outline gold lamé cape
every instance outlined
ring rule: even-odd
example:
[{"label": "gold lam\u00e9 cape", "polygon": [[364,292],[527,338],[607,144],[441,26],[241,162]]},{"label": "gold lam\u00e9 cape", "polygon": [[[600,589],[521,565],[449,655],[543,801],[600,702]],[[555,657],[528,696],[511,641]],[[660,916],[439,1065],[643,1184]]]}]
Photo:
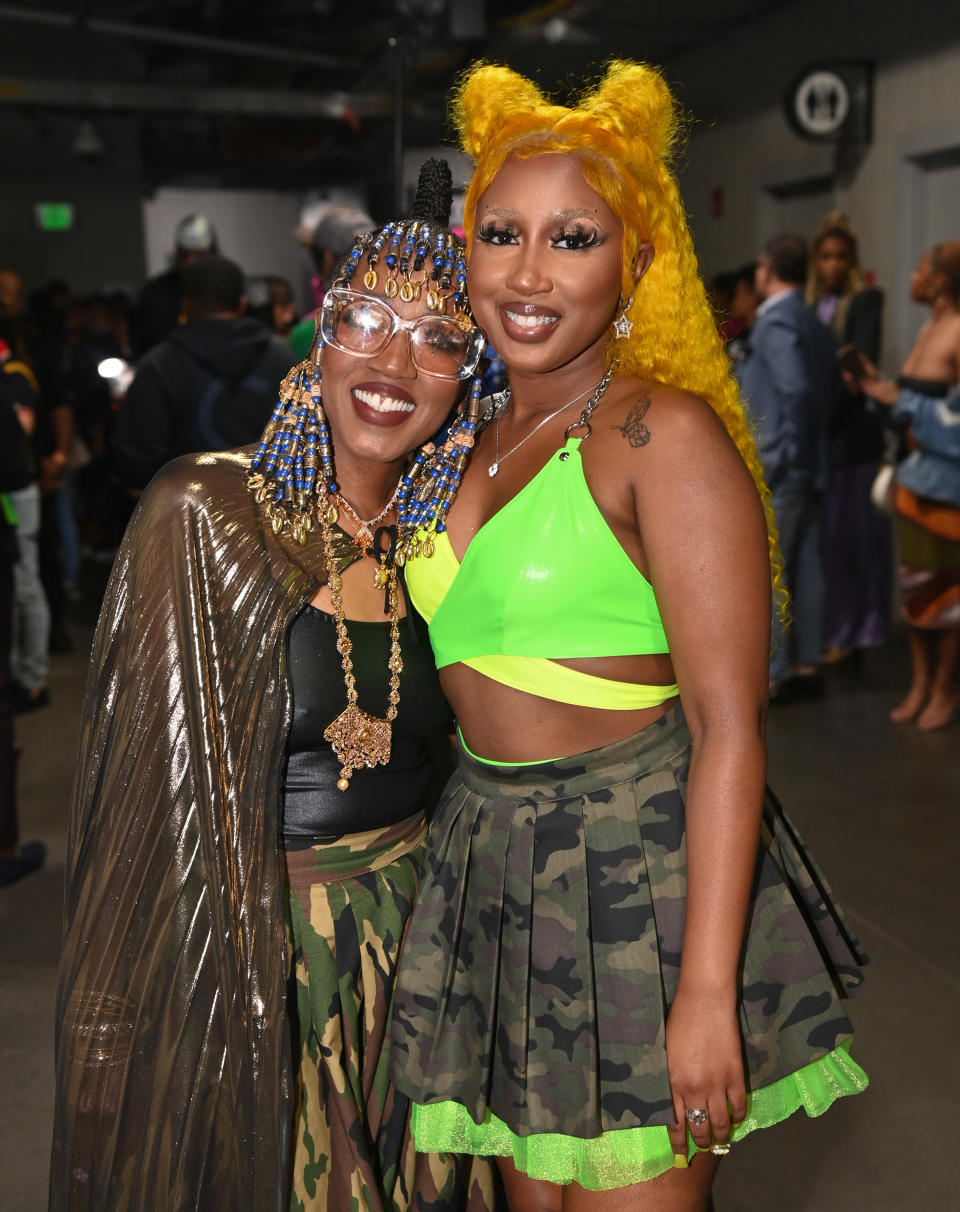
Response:
[{"label": "gold lam\u00e9 cape", "polygon": [[321,544],[276,536],[245,486],[249,451],[179,458],[158,473],[137,507],[112,572],[92,651],[68,839],[64,940],[57,997],[56,1094],[50,1209],[269,1212],[286,1210],[294,1083],[285,1016],[286,944],[277,837],[282,763],[291,708],[285,677],[285,638],[289,623],[324,578]]}]

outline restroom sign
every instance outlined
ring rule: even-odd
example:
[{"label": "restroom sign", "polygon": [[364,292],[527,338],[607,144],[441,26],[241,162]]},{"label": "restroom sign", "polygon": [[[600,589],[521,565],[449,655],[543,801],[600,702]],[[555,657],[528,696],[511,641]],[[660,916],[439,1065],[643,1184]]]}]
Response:
[{"label": "restroom sign", "polygon": [[872,83],[872,66],[865,63],[832,63],[814,66],[805,71],[792,85],[785,98],[786,117],[797,134],[808,139],[829,141],[843,137],[869,143],[871,132]]}]

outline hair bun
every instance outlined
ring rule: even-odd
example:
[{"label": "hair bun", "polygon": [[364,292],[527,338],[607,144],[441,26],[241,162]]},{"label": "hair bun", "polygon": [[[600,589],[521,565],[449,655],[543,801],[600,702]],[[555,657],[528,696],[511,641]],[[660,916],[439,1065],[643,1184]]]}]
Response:
[{"label": "hair bun", "polygon": [[680,132],[680,117],[677,105],[663,76],[653,66],[615,59],[609,64],[603,80],[585,95],[581,103],[583,108],[594,115],[602,126],[623,138],[633,140],[639,136],[661,160],[669,161]]},{"label": "hair bun", "polygon": [[467,70],[458,85],[453,96],[453,116],[463,150],[476,161],[484,147],[495,141],[497,133],[507,120],[515,114],[537,109],[545,104],[544,96],[534,83],[506,66],[481,63]]},{"label": "hair bun", "polygon": [[452,201],[452,176],[448,161],[438,157],[432,157],[423,162],[419,171],[416,193],[409,218],[414,220],[427,223],[434,227],[447,228],[449,224]]},{"label": "hair bun", "polygon": [[819,223],[813,237],[814,242],[829,233],[843,232],[852,239],[856,240],[856,232],[851,219],[846,213],[840,210],[832,210]]}]

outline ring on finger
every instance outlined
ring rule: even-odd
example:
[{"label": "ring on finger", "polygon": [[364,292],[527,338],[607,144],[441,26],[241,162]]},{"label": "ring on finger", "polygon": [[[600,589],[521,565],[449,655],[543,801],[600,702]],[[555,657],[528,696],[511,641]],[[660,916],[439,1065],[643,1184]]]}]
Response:
[{"label": "ring on finger", "polygon": [[715,1143],[711,1148],[711,1153],[716,1156],[721,1157],[728,1155],[731,1150],[731,1145],[728,1143]]},{"label": "ring on finger", "polygon": [[707,1108],[688,1108],[685,1113],[687,1121],[692,1127],[697,1128],[701,1127],[708,1122],[709,1114]]}]

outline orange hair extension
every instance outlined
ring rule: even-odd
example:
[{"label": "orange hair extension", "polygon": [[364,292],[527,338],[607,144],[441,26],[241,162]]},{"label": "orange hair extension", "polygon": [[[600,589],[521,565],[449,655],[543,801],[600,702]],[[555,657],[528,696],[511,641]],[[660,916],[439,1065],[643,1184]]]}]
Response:
[{"label": "orange hair extension", "polygon": [[[468,249],[474,235],[477,205],[509,155],[528,158],[547,153],[575,154],[582,160],[586,180],[620,218],[624,226],[622,297],[636,296],[628,314],[633,323],[631,337],[608,344],[608,363],[617,373],[650,379],[691,391],[706,400],[722,420],[758,487],[766,516],[774,587],[783,609],[782,568],[770,499],[743,404],[702,283],[680,195],[669,163],[685,122],[663,77],[652,67],[627,61],[612,61],[603,79],[572,108],[550,104],[538,87],[508,67],[480,63],[466,71],[455,92],[451,109],[463,149],[477,165],[465,199],[464,223]],[[640,243],[651,242],[656,254],[640,284],[633,283],[632,269]]]}]

